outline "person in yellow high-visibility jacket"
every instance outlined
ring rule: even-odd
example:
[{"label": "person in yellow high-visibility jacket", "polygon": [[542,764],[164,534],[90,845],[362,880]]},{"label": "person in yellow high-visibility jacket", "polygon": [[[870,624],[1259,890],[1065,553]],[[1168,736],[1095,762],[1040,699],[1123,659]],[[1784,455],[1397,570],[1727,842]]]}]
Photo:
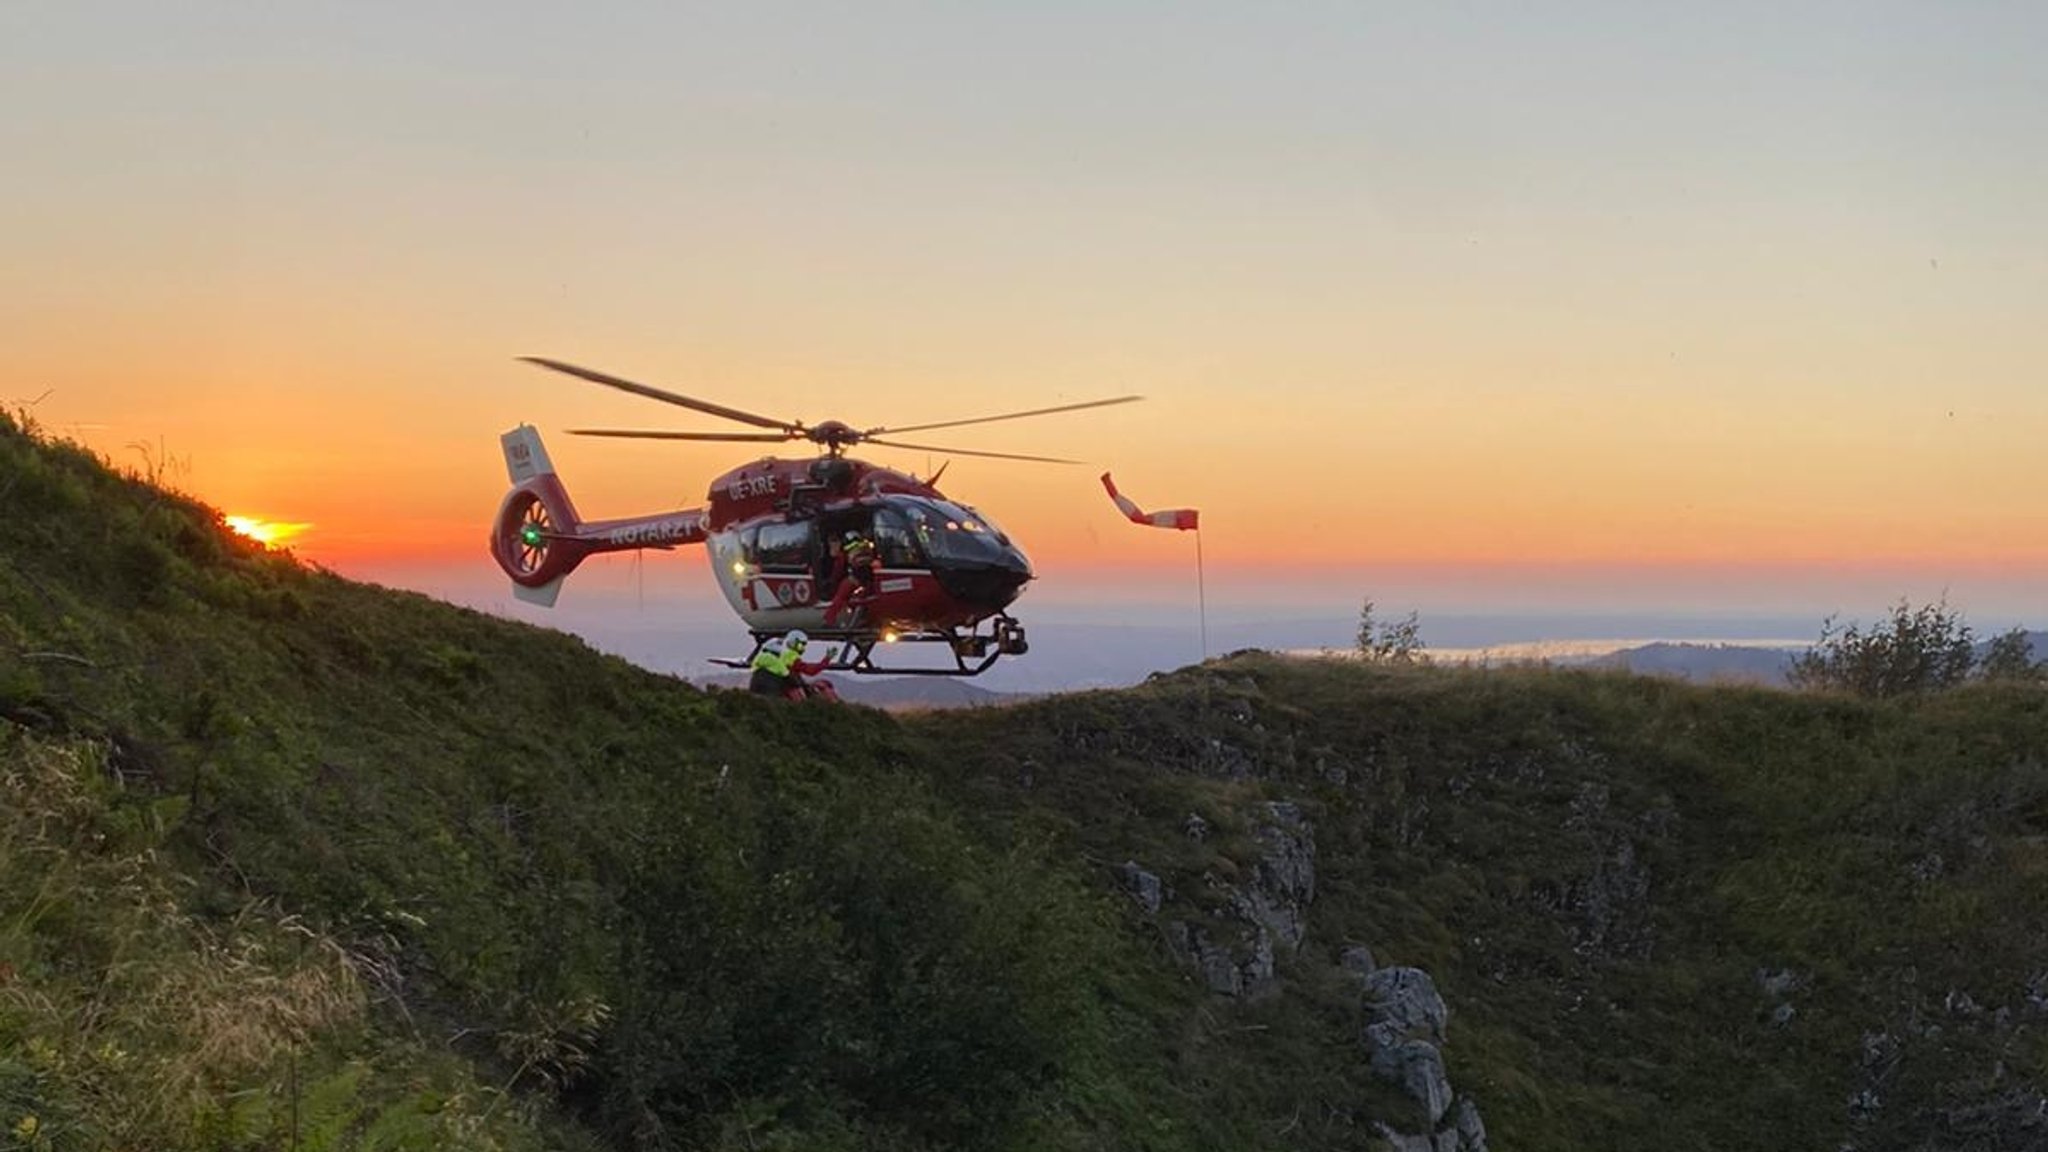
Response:
[{"label": "person in yellow high-visibility jacket", "polygon": [[839,581],[825,613],[825,623],[836,628],[840,616],[852,607],[854,613],[848,623],[858,619],[861,608],[876,593],[878,558],[875,543],[857,531],[849,531],[844,536],[839,554],[835,558],[833,575]]},{"label": "person in yellow high-visibility jacket", "polygon": [[836,694],[827,683],[809,684],[803,678],[816,675],[828,667],[836,650],[828,649],[822,659],[810,663],[801,659],[809,640],[802,630],[793,630],[784,637],[764,642],[751,661],[752,675],[748,686],[752,692],[768,695],[779,695],[795,701],[813,695],[822,695],[837,699]]}]

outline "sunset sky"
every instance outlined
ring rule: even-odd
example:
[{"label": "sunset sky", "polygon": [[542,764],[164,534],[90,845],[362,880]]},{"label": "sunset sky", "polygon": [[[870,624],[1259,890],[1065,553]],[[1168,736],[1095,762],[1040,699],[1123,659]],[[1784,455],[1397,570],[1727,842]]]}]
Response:
[{"label": "sunset sky", "polygon": [[[504,485],[496,434],[524,419],[541,427],[582,511],[607,516],[691,504],[747,447],[604,443],[564,435],[574,425],[715,429],[715,422],[515,363],[518,354],[551,355],[778,417],[902,425],[1141,392],[1145,404],[928,435],[963,448],[1075,456],[1100,468],[953,460],[945,484],[1024,540],[1053,599],[1141,589],[1190,565],[1190,538],[1126,525],[1095,483],[1103,467],[1141,504],[1201,507],[1206,561],[1220,588],[1275,580],[1441,607],[1478,599],[1863,611],[1946,589],[1965,606],[2048,624],[2048,6],[2032,3],[905,4],[167,3],[0,3],[0,401],[234,513],[308,525],[297,550],[342,572],[404,583],[433,568],[499,588],[481,544]],[[698,558],[661,559],[663,577],[710,588]],[[944,457],[872,450],[869,457],[922,473]]]}]

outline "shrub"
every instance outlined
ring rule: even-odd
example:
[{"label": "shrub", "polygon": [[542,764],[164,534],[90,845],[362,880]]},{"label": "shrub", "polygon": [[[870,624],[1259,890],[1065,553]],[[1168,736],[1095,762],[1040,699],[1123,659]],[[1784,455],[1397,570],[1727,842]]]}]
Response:
[{"label": "shrub", "polygon": [[1412,611],[1402,622],[1390,623],[1375,621],[1375,603],[1369,598],[1362,603],[1356,639],[1357,650],[1367,662],[1379,664],[1416,664],[1428,662],[1424,643],[1420,637],[1418,615]]},{"label": "shrub", "polygon": [[1977,666],[1978,678],[1990,682],[2024,683],[2048,680],[2048,662],[2036,663],[2032,657],[2032,646],[2030,638],[2024,629],[2017,627],[1992,639]]},{"label": "shrub", "polygon": [[1794,688],[1844,691],[1859,696],[1882,698],[1929,692],[1952,687],[1967,679],[1974,665],[1973,634],[1960,613],[1943,601],[1914,607],[1903,599],[1893,607],[1890,618],[1866,631],[1853,623],[1840,628],[1833,616],[1824,621],[1821,638],[1813,648],[1792,659],[1787,678]]}]

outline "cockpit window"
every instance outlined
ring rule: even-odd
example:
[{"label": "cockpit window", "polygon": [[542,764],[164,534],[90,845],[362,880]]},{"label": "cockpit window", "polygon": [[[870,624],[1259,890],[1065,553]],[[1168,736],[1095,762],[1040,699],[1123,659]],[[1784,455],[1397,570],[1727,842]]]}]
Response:
[{"label": "cockpit window", "polygon": [[901,525],[923,555],[936,559],[964,562],[994,562],[1009,551],[1009,539],[997,528],[971,509],[948,501],[917,497],[898,497],[890,501],[887,509],[877,517],[878,544],[884,516]]},{"label": "cockpit window", "polygon": [[917,535],[899,509],[890,506],[876,511],[873,524],[873,536],[879,564],[887,568],[922,568],[927,566],[926,556],[918,544]]}]

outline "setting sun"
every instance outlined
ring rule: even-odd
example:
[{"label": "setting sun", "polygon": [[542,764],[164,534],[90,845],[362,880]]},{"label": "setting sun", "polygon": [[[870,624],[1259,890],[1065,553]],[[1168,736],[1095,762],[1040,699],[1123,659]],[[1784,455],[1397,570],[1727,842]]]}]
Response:
[{"label": "setting sun", "polygon": [[257,541],[268,547],[279,547],[312,527],[310,523],[297,523],[270,521],[259,518],[239,515],[230,515],[223,518],[225,524],[236,533]]}]

